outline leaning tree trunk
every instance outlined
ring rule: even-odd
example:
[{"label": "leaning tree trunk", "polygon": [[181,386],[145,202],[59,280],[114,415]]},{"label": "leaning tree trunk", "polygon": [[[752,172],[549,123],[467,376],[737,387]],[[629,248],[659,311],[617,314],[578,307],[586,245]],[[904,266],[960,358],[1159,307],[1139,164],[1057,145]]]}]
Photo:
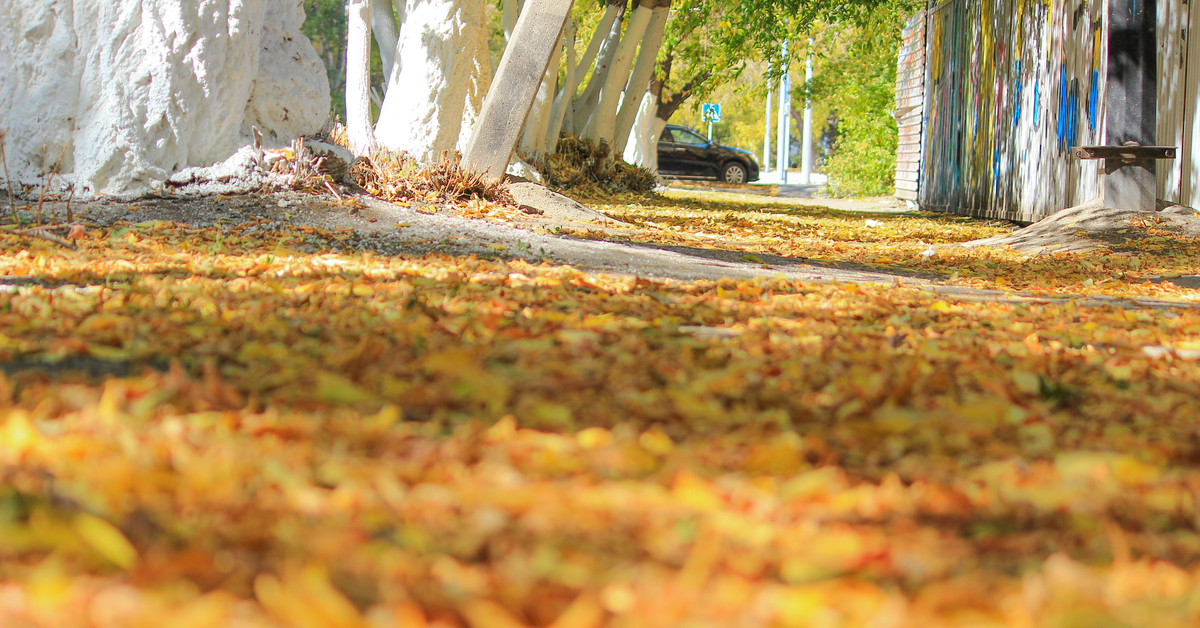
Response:
[{"label": "leaning tree trunk", "polygon": [[625,152],[634,123],[637,117],[654,72],[657,55],[661,49],[666,22],[669,14],[671,0],[659,0],[653,11],[650,23],[646,30],[632,74],[625,88],[621,106],[616,118],[613,146],[613,154],[620,155]]},{"label": "leaning tree trunk", "polygon": [[231,0],[202,3],[155,0],[64,3],[41,0],[0,0],[0,105],[0,129],[6,133],[5,158],[14,184],[37,184],[43,174],[56,168],[81,196],[99,193],[126,198],[151,192],[179,169],[222,162],[251,141],[256,127],[270,145],[283,145],[295,137],[318,132],[329,118],[329,83],[317,52],[300,30],[305,14],[295,0]]},{"label": "leaning tree trunk", "polygon": [[570,73],[564,87],[556,97],[554,107],[557,112],[554,120],[562,120],[556,126],[552,123],[550,131],[556,139],[563,130],[574,132],[574,102],[578,88],[611,30],[614,21],[618,19],[624,9],[624,0],[612,0],[606,3],[604,13],[574,71]]},{"label": "leaning tree trunk", "polygon": [[464,114],[473,86],[480,81],[479,46],[485,45],[483,0],[412,0],[408,6],[398,39],[395,64],[375,132],[376,141],[387,150],[407,152],[421,161],[428,161],[457,147],[464,124]]},{"label": "leaning tree trunk", "polygon": [[541,157],[546,151],[546,137],[552,110],[552,99],[556,86],[561,59],[562,45],[562,38],[560,38],[551,55],[550,62],[545,72],[530,112],[526,120],[518,146],[518,150],[535,157]]},{"label": "leaning tree trunk", "polygon": [[571,115],[572,125],[569,129],[571,133],[578,134],[582,131],[597,103],[600,90],[607,77],[609,68],[618,48],[623,28],[623,23],[622,19],[626,8],[626,0],[615,0],[619,3],[617,16],[604,36],[591,76],[582,94],[574,101]]},{"label": "leaning tree trunk", "polygon": [[611,144],[614,137],[618,105],[623,91],[630,77],[629,74],[639,45],[642,41],[654,10],[653,6],[657,0],[642,0],[630,17],[623,36],[612,58],[612,62],[599,92],[597,105],[590,115],[582,136],[597,143],[603,142]]},{"label": "leaning tree trunk", "polygon": [[347,72],[346,91],[347,129],[351,150],[358,155],[369,153],[374,147],[375,142],[372,127],[372,115],[370,105],[370,61],[372,17],[372,0],[348,0],[347,43]]},{"label": "leaning tree trunk", "polygon": [[558,143],[565,116],[570,100],[568,94],[571,85],[577,85],[576,77],[579,72],[578,66],[575,56],[575,47],[578,24],[572,20],[567,27],[567,31],[564,37],[566,61],[566,70],[562,88],[558,92],[553,102],[545,134],[543,140],[546,153],[551,154],[557,152]]},{"label": "leaning tree trunk", "polygon": [[512,44],[507,47],[496,71],[496,78],[488,90],[475,131],[463,152],[462,167],[480,175],[486,180],[497,181],[503,178],[510,159],[548,66],[554,49],[558,44],[570,15],[572,2],[568,0],[527,0],[527,4],[514,27]]}]

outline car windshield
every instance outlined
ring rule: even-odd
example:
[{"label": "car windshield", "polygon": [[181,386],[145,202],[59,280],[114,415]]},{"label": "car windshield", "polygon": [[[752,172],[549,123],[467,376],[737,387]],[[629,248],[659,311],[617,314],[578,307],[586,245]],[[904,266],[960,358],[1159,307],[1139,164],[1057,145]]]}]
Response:
[{"label": "car windshield", "polygon": [[709,142],[702,136],[689,130],[679,129],[674,129],[674,141],[677,143],[696,145],[705,145]]}]

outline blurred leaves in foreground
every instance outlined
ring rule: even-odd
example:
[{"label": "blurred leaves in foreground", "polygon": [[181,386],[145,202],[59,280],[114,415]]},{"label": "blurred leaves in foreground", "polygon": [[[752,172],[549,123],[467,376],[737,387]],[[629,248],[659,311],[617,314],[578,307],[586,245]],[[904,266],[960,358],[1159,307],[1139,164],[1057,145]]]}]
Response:
[{"label": "blurred leaves in foreground", "polygon": [[[450,257],[392,258],[343,250],[341,233],[294,229],[186,229],[169,222],[90,229],[73,252],[46,242],[1,238],[0,376],[0,624],[6,627],[251,626],[293,627],[432,626],[474,628],[642,626],[1186,626],[1200,621],[1199,519],[1200,461],[1200,311],[1185,305],[1161,309],[1087,307],[1072,300],[953,299],[901,285],[811,284],[776,279],[681,282],[588,274],[569,267]],[[1120,270],[1105,290],[1191,299],[1185,288],[1140,283],[1138,273],[1189,260],[1161,252],[1034,258],[963,250],[921,258],[917,248],[997,229],[931,217],[880,218],[872,228],[840,215],[713,212],[677,207],[626,206],[623,214],[697,244],[712,232],[725,244],[753,236],[756,221],[782,220],[768,245],[833,258],[851,255],[960,276],[953,281],[1085,291],[1099,268]],[[317,255],[298,251],[316,235],[330,247]]]}]

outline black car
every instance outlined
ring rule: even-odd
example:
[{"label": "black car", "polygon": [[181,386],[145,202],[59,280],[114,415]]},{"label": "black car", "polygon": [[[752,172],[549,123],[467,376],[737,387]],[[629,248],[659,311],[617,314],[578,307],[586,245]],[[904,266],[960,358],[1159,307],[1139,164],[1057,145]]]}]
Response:
[{"label": "black car", "polygon": [[759,180],[759,166],[753,154],[748,151],[721,145],[711,142],[694,130],[676,125],[666,125],[658,141],[658,170],[662,175],[713,178],[728,183],[746,183]]}]

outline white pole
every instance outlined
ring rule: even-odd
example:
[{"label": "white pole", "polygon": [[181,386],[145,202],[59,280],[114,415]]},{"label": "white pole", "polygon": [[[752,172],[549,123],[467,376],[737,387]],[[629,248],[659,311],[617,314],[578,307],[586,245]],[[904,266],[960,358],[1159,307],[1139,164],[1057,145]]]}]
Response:
[{"label": "white pole", "polygon": [[780,79],[779,109],[778,113],[777,164],[780,183],[787,184],[788,155],[790,144],[790,127],[789,123],[790,113],[790,76],[788,70],[788,43],[785,39],[783,46],[783,73]]},{"label": "white pole", "polygon": [[[812,174],[814,162],[813,139],[813,113],[811,99],[806,97],[806,102],[803,121],[804,126],[801,146],[802,154],[802,169],[801,182],[805,185],[810,185],[812,181]],[[811,88],[813,77],[813,67],[811,51],[813,43],[811,37],[808,42],[809,48],[806,60],[806,90]]]},{"label": "white pole", "polygon": [[764,172],[769,172],[771,169],[771,138],[772,116],[773,111],[772,106],[772,96],[773,90],[770,86],[767,93],[766,104],[763,153],[763,164]]}]

